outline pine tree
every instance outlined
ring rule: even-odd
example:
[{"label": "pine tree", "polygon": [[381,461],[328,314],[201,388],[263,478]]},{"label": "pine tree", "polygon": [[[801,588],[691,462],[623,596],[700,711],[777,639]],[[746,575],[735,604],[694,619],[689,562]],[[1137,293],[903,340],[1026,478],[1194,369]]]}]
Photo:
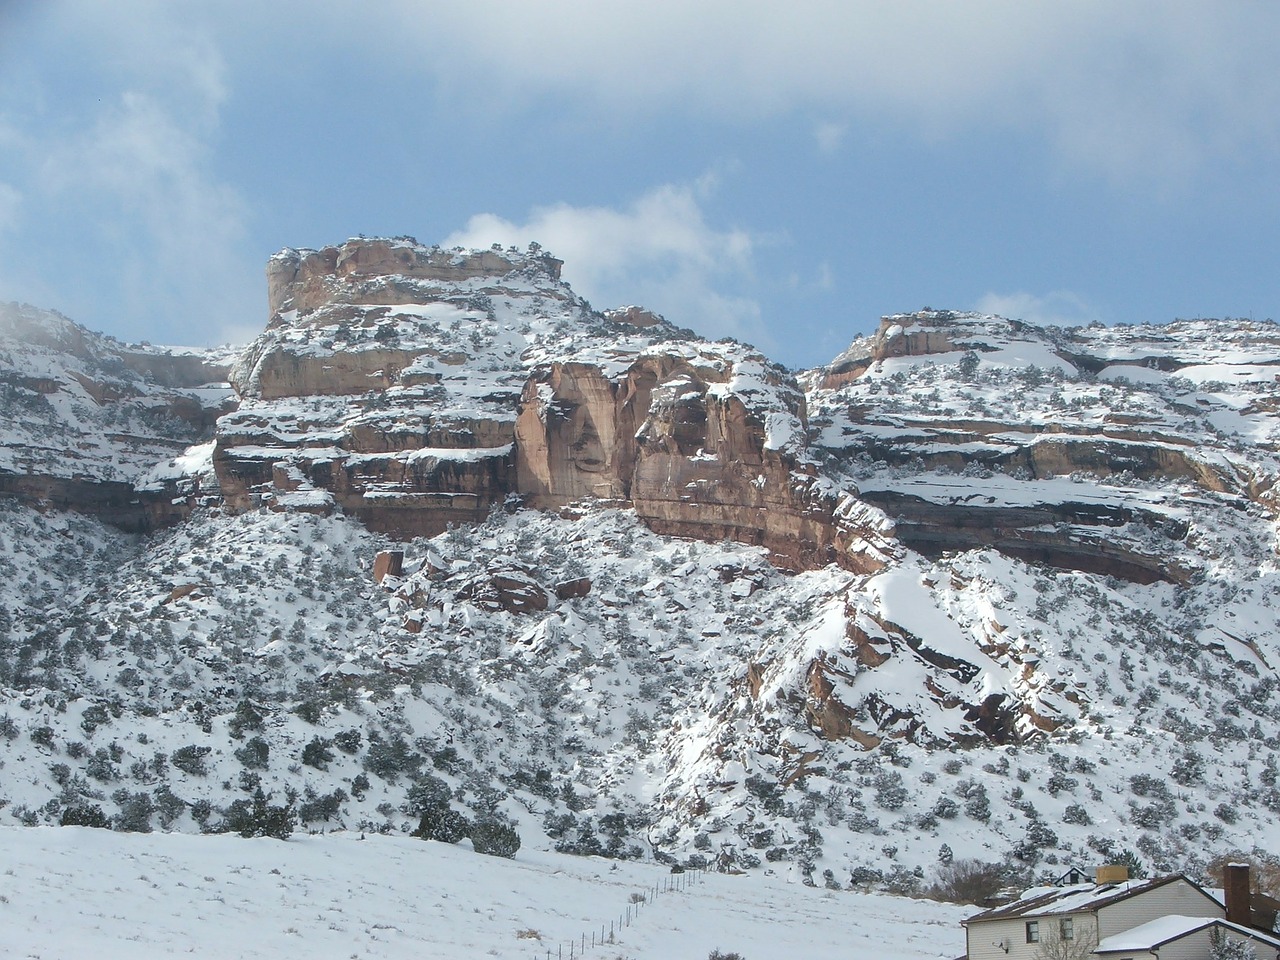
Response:
[{"label": "pine tree", "polygon": [[1234,939],[1226,934],[1222,929],[1215,927],[1211,934],[1211,945],[1210,960],[1258,960],[1257,954],[1253,945],[1244,939]]},{"label": "pine tree", "polygon": [[292,834],[296,819],[292,804],[285,806],[268,804],[268,797],[259,786],[255,791],[252,801],[240,800],[234,802],[227,811],[225,818],[225,828],[246,838],[269,837],[284,840]]},{"label": "pine tree", "polygon": [[418,828],[412,835],[424,839],[450,843],[456,843],[471,833],[471,824],[463,814],[445,804],[424,809],[421,815]]},{"label": "pine tree", "polygon": [[471,839],[474,851],[480,853],[508,858],[513,858],[521,845],[521,840],[514,826],[496,819],[482,819],[476,821],[471,827]]}]

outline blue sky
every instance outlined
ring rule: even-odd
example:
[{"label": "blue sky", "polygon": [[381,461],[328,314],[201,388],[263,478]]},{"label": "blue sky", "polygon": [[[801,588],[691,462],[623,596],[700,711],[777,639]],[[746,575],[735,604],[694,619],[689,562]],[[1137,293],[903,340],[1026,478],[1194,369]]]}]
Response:
[{"label": "blue sky", "polygon": [[1280,4],[1155,2],[811,2],[560,0],[515,4],[388,0],[366,5],[332,2],[0,0],[0,298],[33,302],[125,339],[198,344],[248,339],[266,323],[264,260],[283,246],[322,246],[354,235],[409,234],[426,243],[540,243],[566,261],[565,276],[599,308],[639,302],[709,336],[738,336],[794,367],[826,362],[883,314],[928,306],[988,310],[1036,321],[1120,323],[1202,316],[1278,315],[1280,73],[1273,68]]}]

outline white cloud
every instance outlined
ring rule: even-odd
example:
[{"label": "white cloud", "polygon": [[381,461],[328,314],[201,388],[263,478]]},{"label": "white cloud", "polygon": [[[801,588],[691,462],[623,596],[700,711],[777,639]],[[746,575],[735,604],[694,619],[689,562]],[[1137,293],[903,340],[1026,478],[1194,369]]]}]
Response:
[{"label": "white cloud", "polygon": [[17,225],[19,211],[22,201],[22,196],[21,192],[9,184],[0,181],[0,234],[13,230]]},{"label": "white cloud", "polygon": [[833,155],[838,151],[844,140],[848,127],[843,123],[824,122],[816,125],[814,129],[814,136],[819,152],[824,155]]},{"label": "white cloud", "polygon": [[[80,259],[94,261],[102,277],[69,274],[47,247],[26,247],[11,236],[0,250],[0,287],[18,292],[33,291],[90,324],[108,323],[119,336],[157,337],[156,328],[169,328],[164,336],[189,343],[220,339],[219,330],[263,314],[260,269],[244,258],[248,204],[214,170],[213,150],[227,93],[223,60],[207,32],[174,6],[150,0],[120,6],[85,0],[67,0],[49,7],[40,25],[44,42],[64,45],[92,63],[93,88],[53,92],[38,77],[26,76],[35,105],[11,96],[0,104],[0,142],[7,150],[6,176],[21,188],[25,223],[46,222],[76,233],[61,242],[75,243]],[[14,207],[0,188],[0,227]]]},{"label": "white cloud", "polygon": [[[139,316],[180,318],[195,328],[181,333],[187,337],[221,339],[217,327],[244,321],[244,311],[261,299],[259,272],[246,273],[243,258],[247,206],[234,189],[219,181],[211,171],[201,120],[194,127],[149,95],[130,92],[101,110],[90,127],[56,142],[44,141],[39,181],[50,203],[79,206],[86,211],[86,230],[99,230],[98,238],[118,261],[119,307]],[[252,277],[254,293],[233,286],[236,276]]]},{"label": "white cloud", "polygon": [[228,96],[227,68],[214,31],[217,15],[235,20],[234,4],[228,4],[225,11],[210,10],[194,4],[176,4],[169,0],[129,0],[128,4],[96,0],[57,0],[42,11],[47,29],[55,32],[66,46],[83,57],[100,63],[121,88],[146,93],[181,115],[186,124],[216,126],[219,110]]},{"label": "white cloud", "polygon": [[[1165,184],[1245,153],[1280,153],[1280,74],[1270,69],[1272,40],[1280,31],[1280,6],[1268,4],[1213,5],[1186,0],[1082,0],[1054,5],[1019,0],[917,0],[888,4],[873,0],[804,0],[782,9],[764,0],[617,0],[557,0],[504,7],[500,17],[483,5],[400,0],[352,27],[352,37],[421,65],[468,102],[503,107],[551,94],[594,105],[608,112],[688,110],[749,120],[795,110],[817,110],[830,118],[816,131],[820,147],[835,148],[841,124],[856,116],[893,119],[934,138],[960,130],[1017,130],[1046,140],[1064,166],[1083,166],[1118,181]],[[331,16],[346,19],[346,6],[330,3]]]},{"label": "white cloud", "polygon": [[1084,298],[1070,291],[1060,290],[1041,296],[1025,292],[1001,293],[989,292],[980,298],[975,308],[978,312],[998,315],[1011,319],[1018,319],[1041,325],[1078,326],[1100,320],[1098,313]]},{"label": "white cloud", "polygon": [[535,208],[522,224],[489,213],[473,216],[463,229],[446,238],[445,245],[487,247],[493,243],[522,246],[534,240],[565,262],[564,277],[598,309],[638,302],[665,315],[670,321],[711,337],[732,336],[762,344],[765,337],[756,301],[722,292],[721,285],[738,288],[753,276],[756,238],[740,229],[716,229],[707,223],[700,201],[715,184],[705,177],[693,186],[665,185],[653,189],[621,209],[605,207],[577,207],[566,204]]},{"label": "white cloud", "polygon": [[117,103],[104,108],[89,130],[55,144],[49,145],[42,169],[44,183],[57,193],[84,190],[114,200],[126,214],[138,217],[154,239],[163,245],[179,244],[201,234],[214,243],[234,235],[244,214],[243,205],[230,189],[215,182],[205,169],[206,149],[200,137],[150,96],[126,91]]}]

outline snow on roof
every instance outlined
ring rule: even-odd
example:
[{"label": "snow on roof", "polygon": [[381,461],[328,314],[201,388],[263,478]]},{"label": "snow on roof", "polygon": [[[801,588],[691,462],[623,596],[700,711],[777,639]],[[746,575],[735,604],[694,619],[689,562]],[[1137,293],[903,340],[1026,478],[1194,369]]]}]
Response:
[{"label": "snow on roof", "polygon": [[968,918],[965,923],[1026,916],[1059,915],[1093,910],[1180,880],[1199,890],[1199,887],[1180,874],[1176,874],[1149,880],[1096,885],[1086,884],[1067,887],[1036,887],[1027,889],[1019,899]]},{"label": "snow on roof", "polygon": [[1176,915],[1170,915],[1153,920],[1102,940],[1095,949],[1095,953],[1132,952],[1152,950],[1210,926],[1218,926],[1266,944],[1275,948],[1280,948],[1280,940],[1248,927],[1217,918],[1191,917]]},{"label": "snow on roof", "polygon": [[1102,940],[1094,950],[1099,953],[1110,952],[1148,950],[1216,923],[1215,918],[1195,917],[1172,915],[1153,920]]}]

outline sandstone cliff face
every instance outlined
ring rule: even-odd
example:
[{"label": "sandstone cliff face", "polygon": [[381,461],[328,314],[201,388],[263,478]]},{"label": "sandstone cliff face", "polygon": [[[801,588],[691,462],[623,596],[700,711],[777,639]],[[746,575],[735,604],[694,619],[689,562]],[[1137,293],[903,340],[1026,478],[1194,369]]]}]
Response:
[{"label": "sandstone cliff face", "polygon": [[897,358],[920,357],[970,350],[988,351],[991,344],[1023,339],[1024,324],[998,317],[926,309],[916,313],[882,317],[874,334],[855,339],[848,349],[820,371],[819,383],[822,389],[835,390],[861,377],[874,365]]},{"label": "sandstone cliff face", "polygon": [[285,251],[268,265],[272,322],[232,371],[231,380],[245,400],[239,412],[221,421],[214,461],[229,506],[239,511],[260,503],[316,510],[329,502],[379,530],[404,535],[441,532],[450,523],[478,520],[511,493],[540,508],[556,509],[586,497],[629,503],[654,531],[705,539],[728,539],[765,546],[788,568],[803,569],[838,561],[860,570],[884,562],[876,519],[836,519],[837,493],[823,485],[807,455],[805,400],[794,378],[747,347],[672,340],[674,331],[661,318],[637,306],[595,315],[559,281],[559,262],[534,251],[445,252],[404,241],[351,241],[322,251]]},{"label": "sandstone cliff face", "polygon": [[[1148,583],[1157,580],[1184,582],[1189,570],[1169,557],[1190,529],[1184,502],[1212,498],[1223,505],[1247,500],[1270,512],[1278,463],[1267,449],[1278,436],[1270,406],[1280,348],[1273,326],[1188,320],[1165,328],[1044,329],[997,317],[927,311],[884,318],[874,336],[858,340],[829,367],[804,375],[819,451],[850,466],[837,469],[895,521],[901,543],[931,555],[990,546],[1016,558]],[[1274,438],[1246,451],[1244,436]],[[1206,436],[1221,437],[1227,447],[1204,444]],[[1134,488],[1156,484],[1160,494]],[[1243,386],[1245,397],[1227,395]]]},{"label": "sandstone cliff face", "polygon": [[176,475],[151,476],[154,466],[209,438],[217,416],[227,410],[232,391],[218,382],[226,377],[227,363],[216,351],[182,351],[127,345],[88,330],[56,313],[18,304],[0,304],[0,481],[0,492],[42,509],[74,509],[135,533],[170,524],[187,516],[201,495],[194,484]]},{"label": "sandstone cliff face", "polygon": [[385,390],[397,382],[397,374],[417,356],[416,352],[376,347],[347,352],[297,353],[282,344],[270,344],[246,357],[247,362],[235,368],[233,382],[239,391],[266,400],[284,398],[335,395],[359,395],[375,390]]},{"label": "sandstone cliff face", "polygon": [[221,422],[214,461],[230,506],[241,511],[259,503],[288,508],[329,504],[359,518],[372,528],[401,536],[441,533],[450,524],[478,521],[517,489],[515,416],[531,364],[540,356],[574,350],[575,343],[621,332],[637,332],[636,325],[603,320],[559,281],[559,262],[537,251],[444,251],[407,241],[355,241],[319,251],[284,251],[268,264],[272,321],[232,371],[232,382],[246,400],[239,413]]},{"label": "sandstone cliff face", "polygon": [[552,280],[559,280],[562,262],[548,256],[526,256],[506,254],[494,250],[482,251],[445,250],[425,247],[408,237],[398,240],[348,240],[344,245],[315,250],[285,250],[271,258],[267,268],[269,313],[274,317],[292,309],[304,316],[333,303],[382,303],[413,302],[396,299],[383,299],[385,292],[408,291],[414,288],[403,280],[454,283],[482,278],[498,279],[521,267],[534,265]]},{"label": "sandstone cliff face", "polygon": [[270,405],[254,402],[221,421],[213,462],[228,506],[237,512],[272,503],[289,508],[340,507],[375,530],[403,537],[436,535],[452,524],[478,522],[515,487],[510,420],[477,418],[462,421],[425,417],[406,423],[346,410],[350,418],[337,429],[309,430],[307,421],[284,416]]},{"label": "sandstone cliff face", "polygon": [[[655,532],[763,545],[787,568],[801,570],[832,563],[873,574],[912,549],[931,555],[990,547],[1014,557],[1144,582],[1185,580],[1191,573],[1158,546],[1187,536],[1189,527],[1174,494],[1148,502],[1124,492],[1127,483],[1182,485],[1225,498],[1243,497],[1272,510],[1273,464],[1204,452],[1198,428],[1222,420],[1212,394],[1174,401],[1125,386],[1129,378],[1188,374],[1227,355],[1270,350],[1267,330],[1224,333],[1231,343],[1214,345],[1215,328],[1186,326],[1187,353],[1166,337],[1093,330],[1047,330],[1003,318],[931,310],[889,317],[828,367],[796,379],[747,348],[679,338],[661,318],[636,306],[597,315],[559,280],[559,263],[536,250],[444,251],[405,240],[359,240],[318,251],[286,250],[269,263],[271,322],[230,374],[245,404],[221,423],[214,460],[228,503],[237,510],[265,502],[278,508],[343,509],[377,529],[409,536],[480,518],[511,494],[538,508],[559,509],[585,497],[628,504]],[[1263,423],[1280,404],[1260,396],[1230,414]],[[1063,478],[1087,476],[1103,483],[1082,500],[1063,487]]]},{"label": "sandstone cliff face", "polygon": [[544,373],[535,373],[523,388],[515,432],[518,489],[537,508],[555,508],[584,497],[618,500],[628,499],[637,449],[636,432],[648,413],[649,399],[656,381],[651,371],[631,367],[620,380],[609,380],[597,364],[570,361],[553,363]]},{"label": "sandstone cliff face", "polygon": [[808,482],[813,468],[801,460],[806,446],[803,397],[792,382],[750,357],[731,365],[696,366],[667,360],[655,370],[649,413],[635,436],[639,447],[630,494],[638,514],[658,533],[707,539],[728,539],[767,547],[780,564],[795,570],[824,565],[836,559],[830,505],[815,498]]},{"label": "sandstone cliff face", "polygon": [[554,508],[586,496],[629,501],[639,517],[656,532],[707,540],[727,539],[767,547],[780,565],[797,571],[838,561],[856,566],[874,565],[855,524],[845,523],[838,533],[834,499],[820,494],[813,465],[805,461],[806,435],[804,400],[794,380],[750,351],[704,345],[696,349],[650,348],[620,374],[609,378],[598,364],[576,361],[557,363],[533,375],[525,388],[516,428],[518,490],[533,507]]}]

